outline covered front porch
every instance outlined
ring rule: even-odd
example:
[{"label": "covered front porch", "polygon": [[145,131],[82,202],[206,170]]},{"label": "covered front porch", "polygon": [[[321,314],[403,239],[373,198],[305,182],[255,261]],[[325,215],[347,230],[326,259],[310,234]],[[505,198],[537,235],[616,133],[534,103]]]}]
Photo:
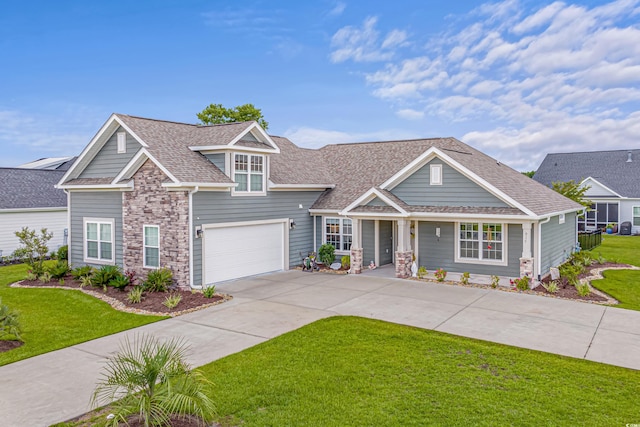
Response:
[{"label": "covered front porch", "polygon": [[491,275],[496,275],[507,280],[525,275],[533,278],[534,266],[534,246],[532,242],[533,224],[529,222],[500,222],[493,220],[484,222],[477,218],[461,218],[456,220],[443,218],[414,218],[383,216],[350,216],[353,229],[351,249],[351,274],[361,273],[391,277],[406,278],[412,275],[411,268],[414,261],[418,267],[423,266],[432,274],[437,268],[442,268],[448,272],[447,280],[457,281],[456,277],[464,272],[472,273],[478,284],[491,284]]}]

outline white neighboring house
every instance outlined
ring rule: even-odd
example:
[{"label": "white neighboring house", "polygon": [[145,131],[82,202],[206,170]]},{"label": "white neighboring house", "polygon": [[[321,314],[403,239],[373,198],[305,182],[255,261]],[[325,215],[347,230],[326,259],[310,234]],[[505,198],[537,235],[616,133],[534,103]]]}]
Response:
[{"label": "white neighboring house", "polygon": [[8,258],[19,246],[19,241],[14,233],[25,227],[39,231],[44,227],[54,234],[48,244],[50,252],[56,250],[61,246],[67,244],[69,227],[68,223],[67,196],[63,190],[55,189],[55,185],[62,177],[67,170],[54,170],[7,168],[0,168],[0,256]]}]

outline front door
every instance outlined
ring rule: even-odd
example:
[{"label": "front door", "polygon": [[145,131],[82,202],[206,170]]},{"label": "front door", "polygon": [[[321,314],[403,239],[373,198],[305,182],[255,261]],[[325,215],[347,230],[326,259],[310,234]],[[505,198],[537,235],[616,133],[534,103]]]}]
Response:
[{"label": "front door", "polygon": [[393,222],[389,221],[381,220],[379,223],[379,251],[380,265],[389,264],[393,262]]}]

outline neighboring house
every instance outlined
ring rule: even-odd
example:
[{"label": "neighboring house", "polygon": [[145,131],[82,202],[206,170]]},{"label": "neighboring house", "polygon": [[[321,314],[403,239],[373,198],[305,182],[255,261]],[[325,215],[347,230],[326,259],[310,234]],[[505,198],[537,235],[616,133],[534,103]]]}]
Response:
[{"label": "neighboring house", "polygon": [[568,153],[548,153],[532,179],[550,187],[553,182],[564,182],[572,180],[582,185],[591,187],[585,192],[585,197],[593,202],[591,209],[585,215],[578,219],[579,230],[586,230],[601,229],[612,223],[620,224],[627,221],[631,223],[634,235],[640,233],[640,149],[633,150],[622,150]]},{"label": "neighboring house", "polygon": [[63,176],[66,171],[11,168],[0,168],[0,251],[2,256],[6,257],[11,255],[19,246],[19,241],[14,233],[25,227],[39,231],[44,227],[54,234],[48,245],[50,250],[55,250],[67,242],[68,219],[67,210],[67,195],[60,189],[56,189],[55,186]]},{"label": "neighboring house", "polygon": [[408,277],[413,254],[419,264],[431,270],[441,267],[451,271],[514,277],[524,275],[541,276],[566,259],[576,244],[576,213],[583,207],[453,138],[332,145],[316,150],[299,148],[287,139],[268,135],[255,121],[209,126],[178,123],[114,114],[110,117],[57,186],[70,192],[70,257],[72,264],[115,264],[142,274],[160,266],[171,267],[179,285],[194,287],[272,271],[283,270],[301,264],[301,256],[327,242],[335,245],[337,256],[351,255],[351,273],[360,273],[372,260],[376,265],[395,264],[397,277]]},{"label": "neighboring house", "polygon": [[17,168],[28,169],[59,170],[64,171],[68,170],[76,159],[76,157],[58,157],[56,158],[43,158],[17,166],[19,167]]}]

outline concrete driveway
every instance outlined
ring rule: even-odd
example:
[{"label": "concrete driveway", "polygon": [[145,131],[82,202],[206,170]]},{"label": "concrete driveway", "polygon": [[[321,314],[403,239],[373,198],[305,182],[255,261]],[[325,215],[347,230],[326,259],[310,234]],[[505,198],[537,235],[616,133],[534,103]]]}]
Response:
[{"label": "concrete driveway", "polygon": [[529,295],[491,290],[368,276],[348,276],[290,271],[230,282],[218,286],[219,291],[232,294],[235,299],[224,304],[0,367],[0,418],[5,426],[47,426],[79,415],[89,410],[89,400],[107,356],[118,350],[118,345],[125,336],[133,337],[145,333],[164,338],[181,337],[191,346],[190,363],[198,366],[242,350],[322,318],[338,315],[352,315],[372,318],[500,343],[586,359],[640,370],[640,312]]}]

